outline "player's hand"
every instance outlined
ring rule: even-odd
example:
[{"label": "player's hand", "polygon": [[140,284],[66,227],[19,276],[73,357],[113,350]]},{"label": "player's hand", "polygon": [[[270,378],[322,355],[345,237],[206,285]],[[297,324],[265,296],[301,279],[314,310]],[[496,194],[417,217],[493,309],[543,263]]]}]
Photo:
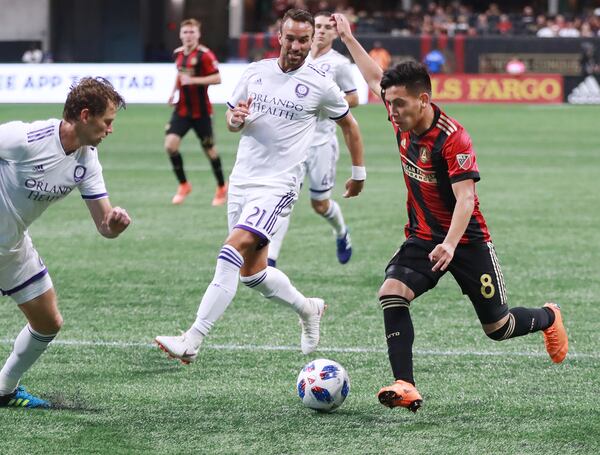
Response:
[{"label": "player's hand", "polygon": [[253,100],[250,96],[247,101],[239,101],[232,111],[230,123],[234,126],[240,126],[244,123],[246,119],[250,114],[250,107]]},{"label": "player's hand", "polygon": [[173,105],[174,103],[175,96],[173,93],[168,99],[168,103],[169,105]]},{"label": "player's hand", "polygon": [[180,74],[179,79],[180,85],[184,86],[188,85],[192,85],[192,79],[190,75],[183,73],[184,74]]},{"label": "player's hand", "polygon": [[330,20],[334,24],[341,39],[343,40],[347,37],[352,36],[350,24],[347,19],[343,14],[336,13],[331,15]]},{"label": "player's hand", "polygon": [[114,207],[106,216],[105,223],[108,227],[111,233],[117,235],[121,233],[130,225],[131,219],[126,210],[119,207]]},{"label": "player's hand", "polygon": [[347,189],[343,195],[344,198],[348,198],[358,196],[362,190],[364,186],[364,180],[354,180],[351,178],[346,181],[345,188]]},{"label": "player's hand", "polygon": [[442,243],[437,245],[429,255],[429,259],[433,264],[432,271],[445,271],[452,260],[456,248],[447,243]]}]

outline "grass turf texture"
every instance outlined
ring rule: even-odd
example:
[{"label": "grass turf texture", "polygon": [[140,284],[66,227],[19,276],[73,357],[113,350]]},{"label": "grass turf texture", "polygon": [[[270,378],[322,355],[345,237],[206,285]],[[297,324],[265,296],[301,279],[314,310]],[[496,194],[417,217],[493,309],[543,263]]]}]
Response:
[{"label": "grass turf texture", "polygon": [[[165,106],[132,106],[118,115],[114,133],[99,148],[112,203],[127,208],[135,222],[120,239],[109,241],[99,237],[78,193],[51,207],[31,229],[32,238],[48,266],[58,292],[65,325],[57,340],[22,381],[31,391],[62,405],[63,409],[50,411],[0,410],[0,452],[9,454],[150,453],[362,453],[488,453],[600,453],[599,361],[598,248],[600,243],[598,107],[447,105],[446,112],[463,123],[472,136],[482,177],[477,189],[504,272],[511,306],[540,306],[549,299],[561,303],[570,339],[570,355],[562,365],[553,365],[545,353],[541,333],[496,344],[484,336],[472,308],[450,276],[411,306],[415,331],[415,375],[426,404],[417,414],[381,407],[374,395],[392,380],[385,350],[382,316],[375,296],[386,264],[403,239],[406,194],[393,133],[381,106],[362,106],[354,111],[363,131],[368,177],[364,192],[358,199],[342,200],[342,187],[351,167],[343,146],[334,198],[340,203],[352,232],[355,255],[346,267],[336,263],[334,239],[327,224],[311,211],[306,190],[299,199],[278,264],[304,294],[323,297],[330,306],[323,321],[321,351],[307,358],[299,352],[299,327],[293,314],[240,285],[237,297],[204,344],[197,362],[187,367],[169,361],[149,343],[157,334],[174,334],[191,323],[203,292],[212,277],[216,255],[226,235],[226,209],[210,207],[215,184],[208,164],[191,132],[180,147],[194,191],[182,207],[169,204],[177,185],[162,147],[163,127],[171,111]],[[295,394],[295,377],[305,361],[321,356],[335,359],[347,368],[352,383],[349,397],[337,413],[323,416],[303,408]],[[25,320],[9,299],[4,299],[0,327],[0,357],[4,359]],[[216,141],[227,172],[233,166],[238,136],[225,131],[223,107],[215,108]],[[61,106],[2,106],[0,122],[16,119],[29,120],[60,116]]]}]

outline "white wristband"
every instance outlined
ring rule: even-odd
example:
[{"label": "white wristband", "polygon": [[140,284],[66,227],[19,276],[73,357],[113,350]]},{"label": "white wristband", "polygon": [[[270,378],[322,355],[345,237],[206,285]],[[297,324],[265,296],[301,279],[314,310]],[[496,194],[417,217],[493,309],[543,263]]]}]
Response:
[{"label": "white wristband", "polygon": [[352,180],[361,181],[367,180],[366,179],[366,168],[363,166],[352,166],[352,174],[351,176]]}]

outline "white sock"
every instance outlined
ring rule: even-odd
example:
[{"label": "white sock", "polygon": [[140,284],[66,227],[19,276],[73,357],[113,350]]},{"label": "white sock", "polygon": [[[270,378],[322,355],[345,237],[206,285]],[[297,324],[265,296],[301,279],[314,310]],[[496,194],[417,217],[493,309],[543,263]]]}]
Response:
[{"label": "white sock", "polygon": [[284,238],[288,230],[291,216],[290,214],[289,216],[282,218],[281,223],[277,231],[273,235],[269,245],[268,258],[276,261],[280,253]]},{"label": "white sock", "polygon": [[287,275],[277,268],[269,267],[254,275],[240,278],[245,285],[256,290],[268,299],[291,306],[296,313],[301,314],[305,311],[307,300],[291,283]]},{"label": "white sock", "polygon": [[206,290],[198,309],[196,320],[186,334],[196,349],[199,346],[204,336],[208,334],[215,322],[219,319],[233,299],[236,293],[239,279],[239,271],[244,262],[243,258],[237,250],[229,245],[224,245],[220,251],[217,259],[217,263],[214,276],[212,281]]},{"label": "white sock", "polygon": [[343,216],[342,212],[339,206],[334,200],[330,200],[329,209],[322,215],[328,222],[333,228],[337,237],[341,237],[346,234],[347,228]]},{"label": "white sock", "polygon": [[0,372],[0,395],[4,395],[12,393],[16,388],[22,375],[27,371],[46,349],[49,343],[55,338],[56,334],[46,335],[39,333],[31,328],[28,323],[21,331],[15,340],[12,352]]}]

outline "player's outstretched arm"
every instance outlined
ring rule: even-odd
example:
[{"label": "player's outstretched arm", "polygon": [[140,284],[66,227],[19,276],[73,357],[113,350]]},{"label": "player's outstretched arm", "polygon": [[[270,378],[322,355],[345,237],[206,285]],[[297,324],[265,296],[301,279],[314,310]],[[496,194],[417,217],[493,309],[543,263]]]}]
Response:
[{"label": "player's outstretched arm", "polygon": [[331,20],[335,23],[338,33],[342,41],[346,46],[369,87],[377,96],[381,96],[381,90],[380,83],[382,78],[383,72],[377,63],[373,60],[362,46],[351,33],[350,25],[346,17],[342,14],[335,13],[331,16]]},{"label": "player's outstretched arm", "polygon": [[252,99],[251,97],[246,101],[239,101],[233,109],[228,109],[226,113],[227,127],[229,131],[233,132],[237,132],[241,130],[244,126],[246,118],[250,113],[250,107],[252,103]]},{"label": "player's outstretched arm", "polygon": [[358,124],[350,112],[336,123],[341,127],[346,145],[350,154],[352,163],[352,177],[346,181],[346,191],[343,196],[345,198],[357,196],[362,191],[366,177],[366,172],[364,164],[364,151],[361,134]]},{"label": "player's outstretched arm", "polygon": [[120,235],[131,223],[131,219],[125,209],[118,207],[112,207],[108,198],[101,198],[103,199],[90,200],[86,200],[86,203],[99,233],[104,237],[109,238],[114,238]]}]

